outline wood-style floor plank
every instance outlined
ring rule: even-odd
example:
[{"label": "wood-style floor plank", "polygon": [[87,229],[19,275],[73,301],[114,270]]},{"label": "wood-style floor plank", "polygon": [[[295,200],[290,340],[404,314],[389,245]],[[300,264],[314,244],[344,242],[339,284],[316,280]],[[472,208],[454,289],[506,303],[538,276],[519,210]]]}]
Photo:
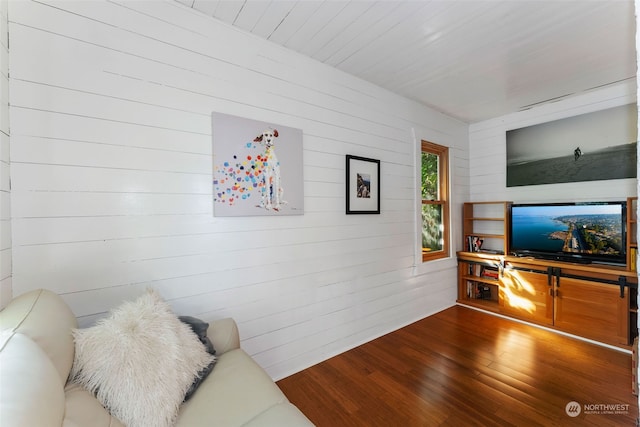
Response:
[{"label": "wood-style floor plank", "polygon": [[[638,399],[631,392],[631,355],[528,325],[459,306],[455,306],[277,382],[284,393],[318,427],[331,426],[501,426],[634,426],[638,415]],[[619,413],[609,413],[602,409],[585,413],[584,405],[615,405],[621,405]],[[583,411],[576,417],[569,417],[565,408],[569,402],[579,402]]]}]

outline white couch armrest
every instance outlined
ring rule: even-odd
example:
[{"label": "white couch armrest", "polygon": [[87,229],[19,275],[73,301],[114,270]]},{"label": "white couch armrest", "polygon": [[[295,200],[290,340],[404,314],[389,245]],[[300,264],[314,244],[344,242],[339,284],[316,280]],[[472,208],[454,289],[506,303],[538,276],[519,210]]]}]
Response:
[{"label": "white couch armrest", "polygon": [[240,344],[238,328],[236,322],[231,318],[222,319],[211,321],[207,332],[207,336],[211,341],[218,356],[223,354],[228,351],[240,348]]}]

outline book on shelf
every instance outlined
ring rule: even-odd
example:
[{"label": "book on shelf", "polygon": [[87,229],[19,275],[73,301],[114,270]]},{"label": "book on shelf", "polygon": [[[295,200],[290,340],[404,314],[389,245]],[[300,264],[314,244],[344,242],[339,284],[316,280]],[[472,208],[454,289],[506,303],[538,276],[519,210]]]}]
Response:
[{"label": "book on shelf", "polygon": [[478,276],[479,272],[480,272],[479,268],[482,267],[478,264],[468,264],[468,275],[473,276]]},{"label": "book on shelf", "polygon": [[499,271],[497,267],[487,266],[480,264],[469,264],[468,269],[468,275],[477,277],[482,278],[488,278],[497,280],[499,277]]},{"label": "book on shelf", "polygon": [[482,271],[482,277],[493,279],[498,279],[499,277],[499,272],[497,268],[489,267],[485,267]]},{"label": "book on shelf", "polygon": [[637,248],[631,248],[630,251],[630,262],[629,269],[633,271],[637,271]]},{"label": "book on shelf", "polygon": [[474,267],[474,275],[477,277],[481,277],[484,268],[483,266],[479,264],[475,264]]},{"label": "book on shelf", "polygon": [[504,255],[504,251],[502,250],[483,247],[485,239],[481,237],[474,235],[467,235],[466,239],[465,250],[468,252],[473,252],[491,254],[500,255]]},{"label": "book on shelf", "polygon": [[470,236],[467,236],[467,251],[470,252],[481,252],[482,246],[482,245],[484,241],[481,237],[472,235],[468,235]]},{"label": "book on shelf", "polygon": [[489,285],[484,284],[471,281],[467,281],[467,287],[466,291],[468,299],[472,299],[491,300],[491,289]]}]

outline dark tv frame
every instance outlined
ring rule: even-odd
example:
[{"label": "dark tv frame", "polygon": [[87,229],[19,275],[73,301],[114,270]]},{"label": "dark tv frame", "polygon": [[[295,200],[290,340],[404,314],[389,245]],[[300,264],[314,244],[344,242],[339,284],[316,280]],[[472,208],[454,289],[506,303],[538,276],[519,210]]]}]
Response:
[{"label": "dark tv frame", "polygon": [[[626,200],[621,201],[569,202],[543,203],[515,203],[510,205],[509,212],[509,253],[514,256],[531,257],[541,259],[587,264],[593,263],[604,264],[619,266],[626,266],[626,244],[627,232],[626,228],[627,204]],[[621,212],[621,227],[622,239],[621,250],[618,255],[596,254],[539,250],[539,248],[514,248],[514,233],[513,208],[524,207],[555,207],[588,206],[591,205],[619,205],[622,207]]]}]

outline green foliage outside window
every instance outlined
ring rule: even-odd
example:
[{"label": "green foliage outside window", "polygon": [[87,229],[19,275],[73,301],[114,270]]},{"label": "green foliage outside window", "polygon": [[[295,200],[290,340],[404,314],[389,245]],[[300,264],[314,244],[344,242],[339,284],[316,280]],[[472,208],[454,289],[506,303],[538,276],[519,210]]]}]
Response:
[{"label": "green foliage outside window", "polygon": [[422,246],[424,250],[431,251],[438,251],[443,249],[442,232],[442,206],[438,205],[422,205]]},{"label": "green foliage outside window", "polygon": [[[442,233],[441,226],[442,220],[441,205],[422,205],[422,248],[429,251],[435,251],[442,250]],[[434,200],[438,199],[439,182],[438,165],[439,156],[426,152],[422,152],[422,163],[421,167],[422,179],[422,185],[421,192],[423,200]]]},{"label": "green foliage outside window", "polygon": [[434,200],[438,199],[438,187],[439,183],[438,178],[438,156],[427,152],[422,152],[422,164],[421,168],[422,174],[422,200]]}]

